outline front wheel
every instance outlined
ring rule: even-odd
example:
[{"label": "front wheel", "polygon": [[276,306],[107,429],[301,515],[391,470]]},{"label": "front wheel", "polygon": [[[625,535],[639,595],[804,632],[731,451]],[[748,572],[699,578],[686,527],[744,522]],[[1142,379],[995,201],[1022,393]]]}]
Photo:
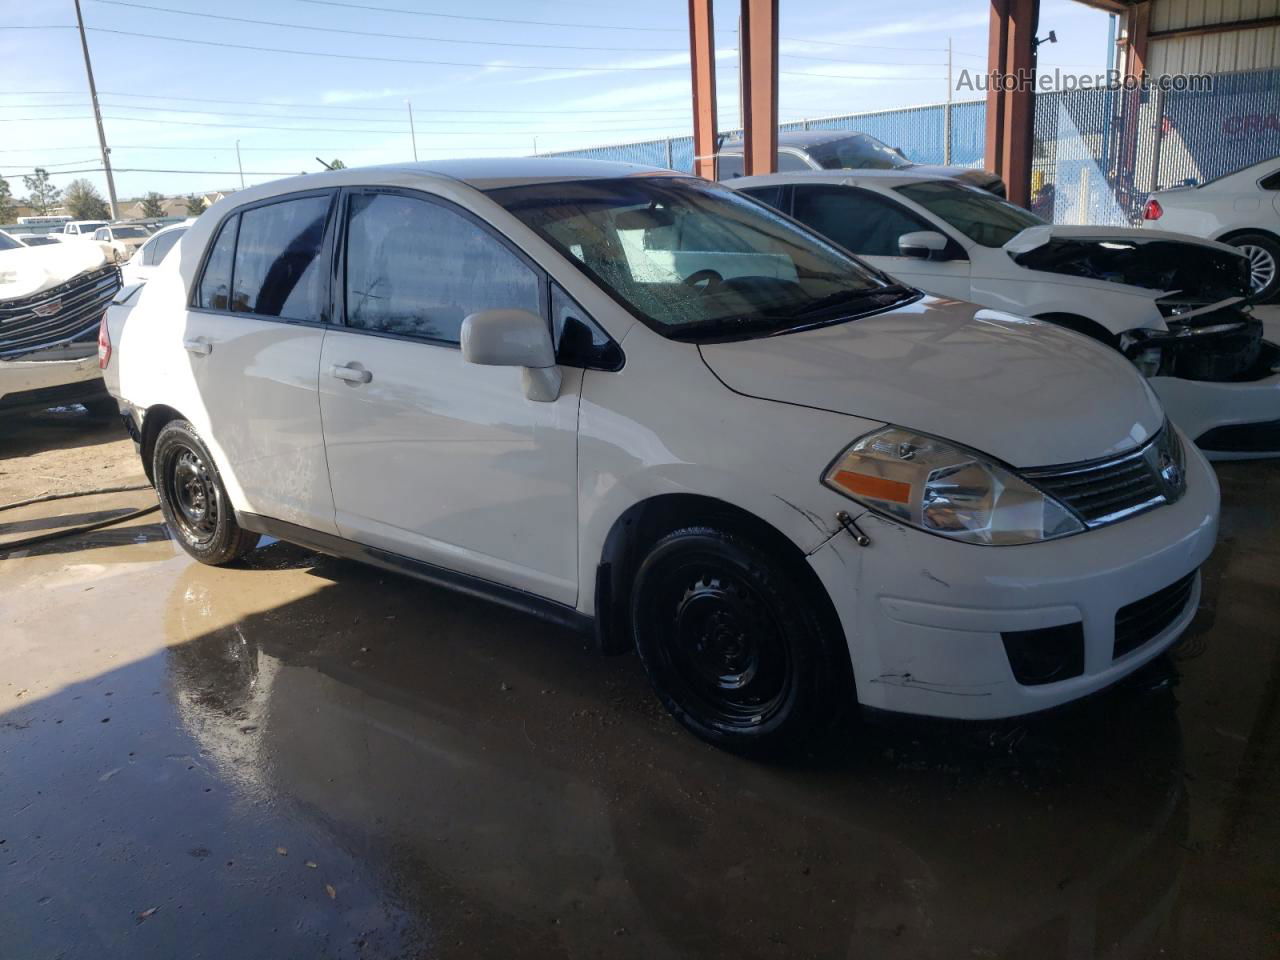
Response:
[{"label": "front wheel", "polygon": [[210,454],[190,423],[184,420],[173,420],[163,426],[156,439],[153,454],[153,475],[162,511],[168,526],[185,551],[200,562],[211,565],[224,565],[237,560],[256,546],[258,535],[242,530],[237,524],[225,489]]},{"label": "front wheel", "polygon": [[744,539],[714,528],[695,527],[674,531],[655,543],[637,572],[630,613],[637,649],[654,689],[669,712],[692,733],[715,745],[741,753],[772,755],[794,751],[837,712],[840,695],[853,696],[846,686],[848,656],[842,639],[828,623],[801,579],[776,559]]}]

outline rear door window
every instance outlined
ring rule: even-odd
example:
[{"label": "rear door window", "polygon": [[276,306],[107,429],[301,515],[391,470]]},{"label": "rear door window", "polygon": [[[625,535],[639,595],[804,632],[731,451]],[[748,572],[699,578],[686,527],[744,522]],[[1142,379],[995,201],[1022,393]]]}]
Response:
[{"label": "rear door window", "polygon": [[794,187],[793,210],[794,217],[854,253],[863,256],[902,256],[897,241],[903,233],[935,229],[900,205],[857,188],[836,186],[801,186]]},{"label": "rear door window", "polygon": [[146,245],[146,250],[144,255],[143,264],[148,266],[159,264],[185,231],[175,230],[160,235]]},{"label": "rear door window", "polygon": [[352,195],[349,205],[346,259],[346,321],[349,327],[413,337],[448,344],[459,344],[462,321],[470,314],[489,309],[518,308],[542,315],[539,275],[490,231],[441,203],[389,192]]},{"label": "rear door window", "polygon": [[321,256],[327,216],[333,195],[323,194],[287,200],[243,211],[234,260],[232,310],[291,320],[319,321],[323,318],[327,287],[326,274]]}]

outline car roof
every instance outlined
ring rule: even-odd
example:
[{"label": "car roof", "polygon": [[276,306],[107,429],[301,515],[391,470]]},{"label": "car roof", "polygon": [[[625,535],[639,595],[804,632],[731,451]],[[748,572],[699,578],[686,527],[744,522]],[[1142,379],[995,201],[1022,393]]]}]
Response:
[{"label": "car roof", "polygon": [[449,180],[463,183],[482,191],[510,186],[604,178],[661,174],[686,177],[691,175],[640,164],[562,157],[531,157],[458,159],[344,168],[300,175],[247,188],[229,195],[214,206],[225,209],[283,194],[342,186],[406,186],[417,180]]},{"label": "car roof", "polygon": [[[789,131],[779,132],[777,136],[778,145],[799,148],[822,145],[855,136],[869,136],[863,132],[854,130],[811,131]],[[740,152],[744,147],[744,140],[740,136],[723,141],[718,152],[722,152],[735,150]]]},{"label": "car roof", "polygon": [[820,183],[850,185],[861,182],[879,187],[892,187],[907,183],[930,181],[944,181],[960,183],[952,178],[914,168],[892,170],[876,169],[845,169],[798,171],[733,178],[723,183],[738,190],[746,187],[776,185],[791,183]]}]

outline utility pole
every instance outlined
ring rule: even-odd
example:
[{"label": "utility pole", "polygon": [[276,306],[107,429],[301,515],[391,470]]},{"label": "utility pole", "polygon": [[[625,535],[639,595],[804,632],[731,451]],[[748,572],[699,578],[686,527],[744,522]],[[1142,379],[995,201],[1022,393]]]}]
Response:
[{"label": "utility pole", "polygon": [[84,24],[79,0],[75,0],[75,7],[92,104],[108,191],[112,220],[119,219],[118,203],[106,140],[91,63]]},{"label": "utility pole", "polygon": [[952,108],[953,92],[952,59],[952,39],[949,35],[948,39],[947,80],[946,103],[944,110],[944,165],[950,165],[952,152]]},{"label": "utility pole", "polygon": [[240,186],[242,190],[245,188],[243,169],[241,160],[240,145],[239,139],[237,139],[235,143],[236,147],[237,161],[239,172]]},{"label": "utility pole", "polygon": [[416,146],[416,134],[414,128],[411,100],[406,99],[406,104],[408,108],[408,113],[414,162],[418,162],[418,156]]}]

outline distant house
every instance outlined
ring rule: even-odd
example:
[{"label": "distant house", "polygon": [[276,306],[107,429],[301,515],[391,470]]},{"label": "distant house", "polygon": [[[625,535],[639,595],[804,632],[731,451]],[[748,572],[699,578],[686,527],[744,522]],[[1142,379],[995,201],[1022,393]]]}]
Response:
[{"label": "distant house", "polygon": [[[162,203],[163,217],[189,217],[187,202],[187,196],[164,197]],[[139,199],[122,203],[120,207],[120,215],[122,219],[139,219],[145,217],[142,200]],[[198,195],[204,199],[206,208],[227,195],[230,191],[212,191]]]}]

